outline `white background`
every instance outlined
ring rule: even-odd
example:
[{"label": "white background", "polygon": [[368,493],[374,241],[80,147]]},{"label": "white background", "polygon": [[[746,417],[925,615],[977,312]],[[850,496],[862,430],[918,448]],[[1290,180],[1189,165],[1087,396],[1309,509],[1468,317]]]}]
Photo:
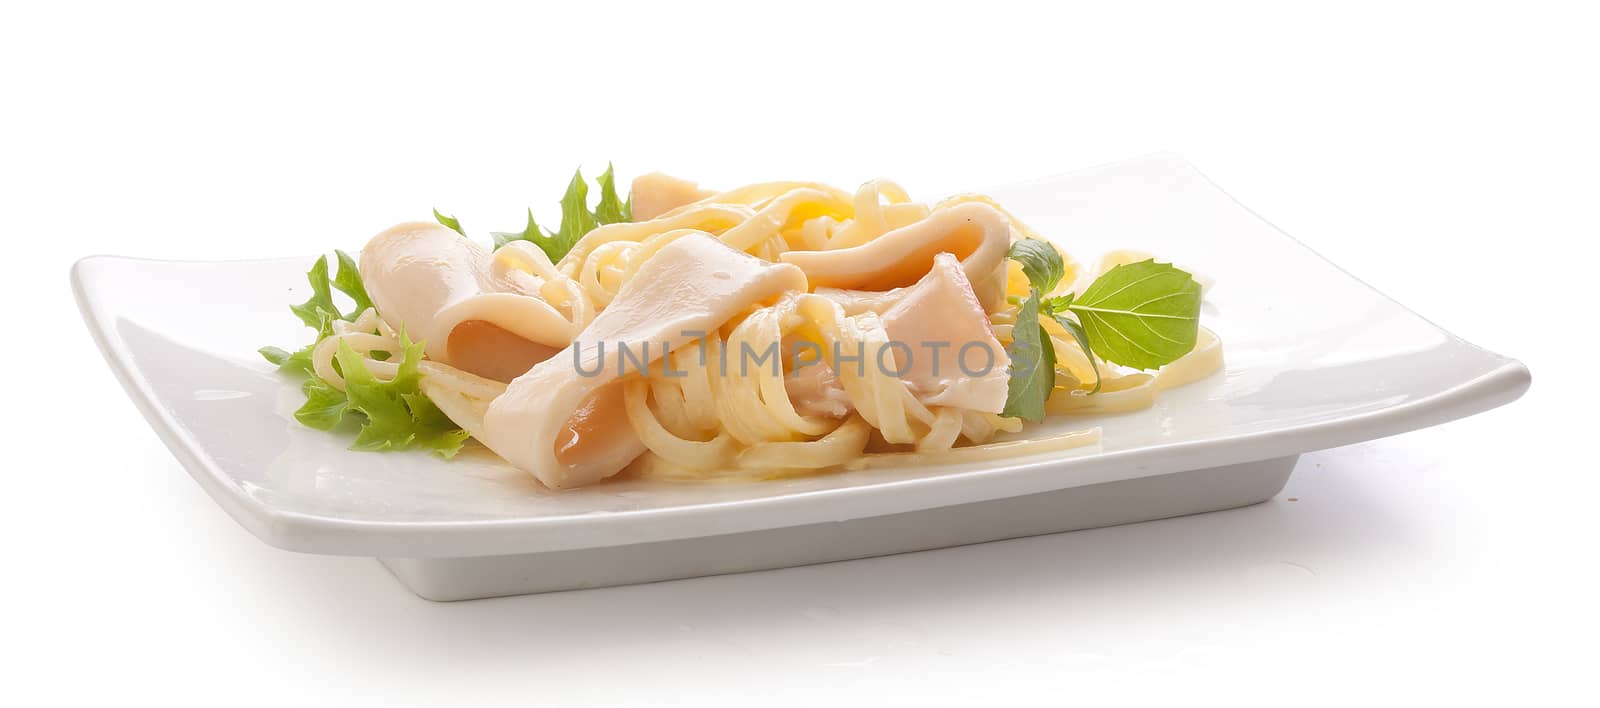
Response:
[{"label": "white background", "polygon": [[[1164,704],[1526,700],[1542,705],[1593,700],[1597,592],[1594,344],[1594,262],[1600,229],[1600,21],[1593,3],[1370,3],[1080,4],[1040,13],[991,0],[876,9],[824,2],[535,9],[276,3],[247,6],[52,3],[0,11],[0,213],[4,214],[5,398],[3,643],[7,705],[155,697],[171,705],[414,705],[626,703],[851,705],[915,695],[922,704],[1103,703],[1105,698]],[[358,248],[371,232],[439,206],[481,231],[517,227],[528,204],[548,216],[573,167],[674,171],[716,185],[794,176],[850,184],[887,174],[922,196],[1052,174],[1163,149],[1177,150],[1247,205],[1378,288],[1466,339],[1525,360],[1536,376],[1529,395],[1509,407],[1431,430],[1305,456],[1283,496],[1260,506],[1199,517],[834,565],[634,587],[445,605],[415,599],[370,559],[301,556],[265,547],[219,512],[167,453],[104,368],[75,312],[66,283],[69,263],[93,252],[190,259],[255,258]]]}]

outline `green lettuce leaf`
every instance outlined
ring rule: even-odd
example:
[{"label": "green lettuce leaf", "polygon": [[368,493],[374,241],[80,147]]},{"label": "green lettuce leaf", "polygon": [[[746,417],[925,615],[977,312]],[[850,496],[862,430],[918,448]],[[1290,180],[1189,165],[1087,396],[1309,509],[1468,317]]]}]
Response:
[{"label": "green lettuce leaf", "polygon": [[527,213],[527,224],[521,232],[490,232],[493,240],[493,248],[497,249],[512,241],[522,240],[537,243],[544,237],[544,231],[537,225],[531,207]]},{"label": "green lettuce leaf", "polygon": [[373,306],[366,290],[355,260],[348,254],[341,250],[336,250],[338,265],[337,273],[331,282],[332,287],[343,293],[352,300],[355,308],[342,317],[348,321],[352,321],[364,311]]},{"label": "green lettuce leaf", "polygon": [[[338,261],[337,275],[330,279],[328,262],[326,256],[319,257],[307,274],[307,278],[312,294],[306,302],[291,306],[291,311],[307,326],[318,331],[319,339],[332,333],[332,320],[353,321],[361,312],[372,306],[354,259],[343,251],[335,251]],[[354,304],[354,308],[347,313],[341,311],[332,299],[332,291],[336,289],[349,297]],[[283,362],[274,360],[277,355],[261,350],[263,356],[281,366]],[[283,350],[271,347],[279,353]]]},{"label": "green lettuce leaf", "polygon": [[[345,379],[345,390],[342,395],[347,403],[347,408],[340,409],[331,394],[314,399],[308,389],[308,403],[296,417],[312,427],[330,420],[323,429],[332,428],[345,410],[360,414],[363,420],[351,449],[361,451],[403,450],[421,447],[449,459],[460,450],[469,435],[445,416],[420,390],[421,377],[418,369],[424,350],[423,342],[412,342],[402,330],[400,334],[401,358],[396,375],[389,382],[378,379],[365,364],[360,355],[341,341],[335,358]],[[302,414],[312,419],[308,423]]]},{"label": "green lettuce leaf", "polygon": [[328,265],[326,257],[321,256],[306,275],[313,293],[306,302],[290,307],[291,311],[307,326],[319,332],[319,338],[331,333],[331,321],[340,317],[339,310],[332,301],[331,286],[328,274]]},{"label": "green lettuce leaf", "polygon": [[[332,321],[339,319],[352,321],[372,304],[354,259],[347,253],[336,251],[338,267],[335,277],[330,278],[327,257],[319,258],[307,274],[313,295],[306,302],[290,308],[302,322],[318,331],[315,341],[293,352],[274,346],[261,347],[259,353],[283,372],[307,377],[301,388],[307,400],[294,414],[297,421],[316,430],[334,430],[347,420],[360,423],[352,449],[370,451],[422,448],[448,458],[459,452],[469,434],[454,424],[420,390],[419,365],[423,355],[424,343],[410,341],[404,331],[400,332],[401,353],[397,374],[392,381],[379,380],[355,351],[341,341],[334,363],[347,382],[343,392],[322,380],[313,371],[311,354],[317,343],[332,334]],[[346,314],[333,301],[332,292],[336,290],[348,297],[354,307]],[[378,352],[373,358],[385,360]]]},{"label": "green lettuce leaf", "polygon": [[[340,319],[351,322],[372,304],[354,259],[344,251],[335,251],[338,263],[337,274],[330,280],[326,256],[320,257],[306,274],[312,293],[307,302],[291,306],[291,311],[306,325],[317,331],[316,341],[292,353],[275,346],[261,347],[258,351],[267,361],[279,367],[280,371],[308,375],[312,373],[311,352],[316,343],[332,333],[332,321]],[[331,296],[335,289],[350,298],[354,306],[348,313],[342,312]]]},{"label": "green lettuce leaf", "polygon": [[620,199],[615,187],[613,169],[609,166],[596,181],[599,187],[600,195],[596,208],[591,211],[588,206],[588,186],[579,170],[574,174],[560,203],[562,214],[559,228],[553,231],[541,227],[536,223],[530,208],[526,225],[521,232],[491,232],[495,249],[514,241],[529,241],[543,250],[552,262],[559,262],[582,237],[600,225],[631,221],[631,197],[626,201]]},{"label": "green lettuce leaf", "polygon": [[551,261],[558,261],[557,253],[564,257],[582,236],[597,227],[598,223],[594,214],[587,206],[587,186],[580,169],[575,172],[561,201],[562,218],[560,228],[552,235],[550,241],[540,244],[551,256]]},{"label": "green lettuce leaf", "polygon": [[294,354],[278,347],[269,345],[262,347],[257,350],[267,361],[281,367],[285,365]]},{"label": "green lettuce leaf", "polygon": [[470,435],[466,430],[462,429],[446,416],[426,395],[419,393],[407,393],[401,395],[415,422],[415,430],[413,442],[416,446],[435,453],[447,459],[452,458],[461,448]]},{"label": "green lettuce leaf", "polygon": [[318,377],[312,375],[302,385],[302,390],[308,400],[294,414],[297,421],[308,427],[321,430],[332,430],[341,422],[349,406],[348,398],[345,393],[334,388]]},{"label": "green lettuce leaf", "polygon": [[360,355],[341,340],[335,357],[345,381],[345,392],[350,410],[360,413],[366,418],[351,449],[369,451],[392,449],[405,449],[414,437],[413,422],[408,409],[400,396],[406,387],[407,380],[405,368],[409,363],[413,369],[409,377],[415,378],[415,360],[419,358],[421,347],[402,340],[403,358],[400,372],[393,381],[382,382],[368,368]]},{"label": "green lettuce leaf", "polygon": [[631,194],[627,202],[619,200],[615,187],[612,167],[608,162],[608,167],[596,180],[602,192],[594,213],[595,220],[601,225],[631,221]]},{"label": "green lettuce leaf", "polygon": [[441,213],[435,207],[433,214],[437,222],[455,231],[462,236],[466,235],[458,219],[453,216],[445,215]]},{"label": "green lettuce leaf", "polygon": [[278,347],[272,346],[263,347],[257,350],[266,360],[278,366],[280,372],[307,375],[312,374],[312,363],[311,352],[316,344],[312,343],[294,352],[289,352]]}]

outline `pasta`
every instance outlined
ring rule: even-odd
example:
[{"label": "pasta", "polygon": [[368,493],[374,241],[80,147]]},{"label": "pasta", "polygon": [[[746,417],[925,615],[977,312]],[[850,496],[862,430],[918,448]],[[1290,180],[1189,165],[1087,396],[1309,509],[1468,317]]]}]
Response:
[{"label": "pasta", "polygon": [[[916,461],[964,461],[1059,450],[1098,441],[1098,428],[997,442],[997,436],[1024,432],[1023,420],[1012,413],[1025,344],[1038,340],[1054,354],[1040,395],[1050,415],[1123,412],[1151,406],[1161,391],[1205,378],[1223,365],[1220,340],[1201,327],[1190,350],[1151,372],[1115,365],[1093,350],[1066,309],[1095,294],[1094,284],[1118,267],[1146,260],[1120,251],[1089,270],[1050,246],[1045,259],[1060,268],[1041,293],[1038,269],[1014,257],[1016,242],[1043,238],[988,197],[962,194],[930,205],[914,202],[894,181],[874,179],[853,192],[809,182],[769,182],[714,193],[663,175],[646,175],[633,184],[634,220],[601,225],[585,233],[556,261],[537,243],[517,239],[491,250],[435,224],[405,223],[377,235],[362,252],[360,270],[373,305],[332,329],[311,351],[311,371],[335,390],[346,387],[335,355],[346,346],[381,380],[396,377],[406,331],[426,343],[420,390],[450,419],[496,453],[553,488],[581,487],[621,473],[675,480],[766,478]],[[1099,305],[1079,307],[1083,313],[1124,312]]]}]

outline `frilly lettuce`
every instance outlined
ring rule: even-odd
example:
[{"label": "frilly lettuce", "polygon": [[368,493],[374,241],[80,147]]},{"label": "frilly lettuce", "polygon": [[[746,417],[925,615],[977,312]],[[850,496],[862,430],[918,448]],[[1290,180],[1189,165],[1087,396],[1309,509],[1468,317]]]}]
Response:
[{"label": "frilly lettuce", "polygon": [[[596,180],[601,196],[592,212],[588,206],[588,185],[579,170],[575,172],[560,203],[562,215],[559,228],[553,231],[537,225],[531,207],[527,213],[527,223],[519,232],[491,232],[493,247],[497,249],[513,241],[527,241],[537,246],[546,253],[552,262],[559,262],[583,236],[599,226],[631,220],[631,198],[623,200],[616,190],[613,169],[609,166]],[[442,214],[435,208],[434,215],[437,222],[465,235],[458,219]]]},{"label": "frilly lettuce", "polygon": [[[423,448],[447,458],[456,455],[469,435],[453,423],[421,392],[419,367],[425,344],[411,341],[403,329],[399,334],[401,355],[396,376],[387,382],[377,378],[357,353],[341,341],[333,363],[345,380],[345,391],[337,390],[312,371],[311,351],[325,338],[333,334],[334,320],[353,321],[372,304],[353,258],[339,250],[337,274],[329,279],[327,257],[320,257],[307,274],[312,293],[307,301],[289,308],[302,322],[318,332],[314,343],[294,352],[271,346],[260,349],[262,356],[285,372],[307,376],[302,388],[307,400],[295,413],[296,420],[309,427],[329,431],[348,423],[358,428],[352,450],[371,451]],[[342,313],[331,296],[336,289],[351,300],[354,309]]]}]

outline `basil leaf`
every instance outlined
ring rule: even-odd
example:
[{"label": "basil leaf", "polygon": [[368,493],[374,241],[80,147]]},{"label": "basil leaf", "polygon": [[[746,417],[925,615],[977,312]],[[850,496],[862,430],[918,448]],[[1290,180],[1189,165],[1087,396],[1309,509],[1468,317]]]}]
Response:
[{"label": "basil leaf", "polygon": [[1096,377],[1093,388],[1088,393],[1093,394],[1099,392],[1102,382],[1102,377],[1098,369],[1097,358],[1090,344],[1088,336],[1079,322],[1070,318],[1052,314],[1054,320],[1073,336],[1090,362]]},{"label": "basil leaf", "polygon": [[462,236],[466,235],[458,219],[453,216],[448,216],[441,213],[435,208],[433,214],[437,222],[455,231]]},{"label": "basil leaf", "polygon": [[1028,297],[1022,301],[1012,329],[1012,343],[1006,350],[1011,360],[1007,399],[1001,415],[1015,417],[1031,422],[1043,420],[1045,403],[1054,387],[1055,375],[1055,356],[1050,339],[1038,321],[1040,298],[1038,289],[1032,289]]},{"label": "basil leaf", "polygon": [[1052,244],[1038,239],[1026,238],[1012,243],[1007,256],[1022,263],[1024,273],[1033,287],[1043,293],[1049,293],[1057,286],[1065,274],[1065,264],[1060,254]]},{"label": "basil leaf", "polygon": [[1075,297],[1075,293],[1070,292],[1064,295],[1045,299],[1041,304],[1041,311],[1052,314],[1064,311],[1071,304]]},{"label": "basil leaf", "polygon": [[1097,354],[1108,361],[1139,369],[1156,369],[1192,351],[1196,343],[1201,295],[1199,286],[1188,273],[1167,264],[1146,260],[1136,263],[1117,266],[1097,279],[1066,308],[1076,314]]}]

